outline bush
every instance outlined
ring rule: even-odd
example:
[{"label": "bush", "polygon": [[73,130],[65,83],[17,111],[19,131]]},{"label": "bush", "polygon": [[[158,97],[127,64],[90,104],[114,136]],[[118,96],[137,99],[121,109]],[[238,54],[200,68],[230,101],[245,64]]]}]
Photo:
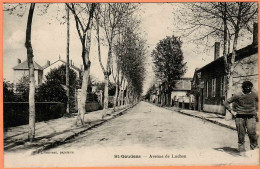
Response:
[{"label": "bush", "polygon": [[[42,90],[39,89],[39,100],[44,101],[42,100],[49,101],[57,101],[62,102],[66,104],[68,100],[69,100],[70,110],[70,112],[73,112],[76,105],[75,100],[75,90],[79,88],[81,80],[77,79],[77,75],[75,71],[71,69],[69,69],[69,99],[68,99],[66,95],[66,66],[64,65],[59,66],[61,67],[56,68],[49,72],[46,76],[46,83],[41,86]],[[49,90],[49,92],[43,95],[40,93],[44,93],[44,90]],[[58,90],[56,93],[54,89],[53,88],[52,90],[53,86]],[[48,93],[51,97],[47,97]],[[56,98],[52,98],[52,97],[55,97]],[[60,94],[57,93],[61,92],[60,93]],[[63,88],[61,89],[58,88]]]},{"label": "bush", "polygon": [[[4,111],[4,128],[11,127],[28,124],[29,120],[29,103],[27,102],[5,102],[3,107]],[[37,102],[35,103],[36,115],[36,122],[45,121],[52,119],[59,118],[63,116],[65,114],[66,110],[64,103],[56,102]]]},{"label": "bush", "polygon": [[65,89],[61,85],[56,82],[48,82],[43,84],[38,88],[38,92],[36,94],[36,101],[41,102],[61,102],[66,104],[67,102],[67,98]]},{"label": "bush", "polygon": [[8,102],[15,101],[15,99],[13,89],[13,83],[12,85],[9,81],[5,81],[4,79],[3,84],[3,100],[4,102]]},{"label": "bush", "polygon": [[17,94],[16,92],[17,101],[25,102],[29,100],[29,76],[27,75],[28,76],[23,76],[16,85],[16,90]]}]

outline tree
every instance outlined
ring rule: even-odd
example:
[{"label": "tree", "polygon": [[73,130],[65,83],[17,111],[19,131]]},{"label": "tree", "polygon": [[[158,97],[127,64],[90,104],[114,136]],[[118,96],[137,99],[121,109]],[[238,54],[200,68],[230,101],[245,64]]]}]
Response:
[{"label": "tree", "polygon": [[29,94],[29,90],[30,80],[29,75],[25,75],[21,77],[18,81],[16,85],[16,92],[17,94],[15,95],[19,96],[17,98],[18,100],[16,101],[26,102],[30,101],[28,100],[29,98],[28,99]]},{"label": "tree", "polygon": [[84,125],[84,115],[86,111],[85,104],[86,106],[87,91],[90,72],[90,67],[91,63],[89,58],[91,42],[91,32],[93,19],[93,15],[96,7],[96,3],[86,3],[82,4],[66,3],[66,5],[70,10],[72,13],[74,17],[76,25],[76,27],[82,47],[82,53],[81,55],[83,63],[84,70],[83,73],[83,79],[81,88],[80,105],[79,103],[78,114],[76,123],[76,125],[79,118],[80,120],[82,125]]},{"label": "tree", "polygon": [[[127,19],[131,13],[135,10],[136,6],[132,4],[128,3],[108,3],[106,4],[100,4],[98,5],[98,9],[95,15],[96,23],[97,36],[98,46],[98,52],[100,65],[102,69],[105,79],[104,103],[104,109],[108,109],[108,92],[109,76],[111,75],[112,63],[112,54],[114,43],[115,36],[119,33],[121,26],[122,28],[127,21]],[[101,60],[100,41],[100,28],[102,28],[105,39],[108,46],[108,52],[107,57],[106,70]]]},{"label": "tree", "polygon": [[168,36],[164,39],[160,40],[156,47],[152,52],[152,57],[154,60],[154,70],[157,78],[161,80],[162,83],[161,83],[163,91],[162,92],[167,105],[169,105],[170,104],[171,94],[175,85],[175,81],[179,79],[182,75],[183,76],[187,69],[186,65],[187,64],[183,62],[184,56],[183,58],[183,53],[181,48],[182,44],[182,42],[179,37],[175,37],[174,34],[172,37]]},{"label": "tree", "polygon": [[34,55],[33,54],[33,50],[31,42],[31,32],[32,22],[35,5],[35,3],[31,3],[28,16],[28,19],[26,33],[26,39],[25,46],[27,50],[27,56],[29,71],[30,82],[29,93],[29,129],[28,136],[30,141],[34,141],[33,140],[35,136],[35,85],[34,68],[33,59]]},{"label": "tree", "polygon": [[3,101],[6,102],[10,102],[15,101],[15,98],[13,90],[13,83],[10,83],[8,80],[7,82],[4,78],[3,83]]},{"label": "tree", "polygon": [[[235,65],[235,60],[237,48],[237,44],[239,36],[240,31],[247,26],[250,21],[254,20],[254,18],[258,11],[257,4],[255,3],[242,2],[239,2],[235,3],[230,4],[232,5],[227,5],[227,21],[229,21],[232,26],[234,30],[234,35],[231,59],[229,61],[227,56],[224,57],[225,69],[227,75],[226,84],[226,89],[225,94],[226,92],[226,98],[230,98],[232,96],[233,88],[233,76]],[[226,120],[230,120],[232,118],[231,114],[227,111],[226,112]]]},{"label": "tree", "polygon": [[66,90],[63,85],[59,83],[56,81],[49,81],[47,82],[42,84],[39,88],[37,93],[36,94],[36,100],[40,102],[61,102],[65,104],[67,104],[68,100],[69,100],[66,95]]},{"label": "tree", "polygon": [[[66,62],[67,60],[66,65],[66,88],[67,86],[66,94],[67,98],[69,99],[70,93],[69,78],[69,53],[70,49],[69,51],[70,41],[70,30],[69,32],[70,28],[69,30],[70,25],[69,10],[66,6],[65,4],[65,6],[67,13],[67,55],[66,60],[67,58]],[[68,100],[67,102],[67,106],[66,113],[69,114],[70,114],[69,107],[70,107],[69,100]]]},{"label": "tree", "polygon": [[[200,40],[207,40],[211,37],[219,39],[223,44],[223,50],[224,62],[226,77],[225,87],[226,91],[225,92],[226,98],[232,97],[233,87],[233,79],[234,63],[236,54],[238,38],[243,36],[246,32],[252,32],[251,25],[253,25],[253,22],[257,20],[257,11],[258,13],[257,3],[253,2],[214,2],[210,3],[195,3],[189,5],[191,12],[181,13],[186,17],[181,19],[187,24],[191,26],[182,30],[188,31],[188,35],[194,34],[195,37]],[[231,114],[226,110],[226,121],[232,118]],[[227,57],[230,52],[232,53],[230,59]]]},{"label": "tree", "polygon": [[[30,5],[26,29],[26,37],[25,46],[27,50],[27,56],[29,72],[30,83],[29,88],[29,123],[28,134],[28,138],[31,142],[34,140],[35,134],[35,87],[34,68],[33,59],[34,57],[33,50],[31,42],[31,36],[32,24],[35,6],[35,3],[31,3],[27,5]],[[24,14],[26,9],[27,4],[23,4],[19,3],[21,4],[6,4],[4,7],[4,11],[5,11],[12,15],[16,13],[18,17],[22,17]],[[46,13],[49,6],[49,4],[43,4],[44,8],[43,8],[38,11],[41,11],[40,15]]]},{"label": "tree", "polygon": [[75,93],[76,89],[78,89],[80,85],[80,81],[77,77],[77,76],[76,72],[72,69],[69,68],[69,80],[70,78],[69,85],[68,83],[70,93],[69,94],[69,98],[66,93],[68,90],[66,83],[67,83],[66,70],[66,65],[61,65],[61,66],[50,71],[46,76],[46,80],[38,89],[36,96],[36,100],[39,101],[43,102],[47,101],[49,102],[53,101],[58,102],[63,102],[63,103],[68,105],[67,102],[69,102],[69,112],[73,112],[76,105],[75,100]]}]

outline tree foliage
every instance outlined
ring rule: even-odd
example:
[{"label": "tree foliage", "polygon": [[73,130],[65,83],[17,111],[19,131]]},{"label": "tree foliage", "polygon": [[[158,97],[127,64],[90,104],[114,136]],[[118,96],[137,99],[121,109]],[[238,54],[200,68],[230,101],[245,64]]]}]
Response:
[{"label": "tree foliage", "polygon": [[[183,4],[183,7],[179,9],[179,13],[175,17],[179,21],[175,23],[181,23],[183,24],[176,25],[185,37],[186,35],[193,40],[203,44],[211,47],[210,40],[219,41],[224,45],[224,33],[226,29],[227,33],[227,54],[231,49],[231,41],[235,34],[236,29],[239,28],[239,36],[243,36],[245,33],[252,32],[252,28],[253,22],[257,22],[257,16],[258,8],[256,2],[211,2],[207,3],[187,3]],[[236,21],[241,20],[238,22]],[[236,24],[239,23],[239,25]]]},{"label": "tree foliage", "polygon": [[[105,4],[98,4],[97,10],[95,15],[96,23],[97,36],[98,46],[98,52],[100,65],[102,69],[103,73],[105,77],[105,82],[106,82],[104,94],[104,108],[105,110],[108,106],[108,92],[109,76],[111,75],[113,67],[112,57],[112,53],[115,43],[115,38],[119,35],[122,30],[127,24],[128,19],[136,9],[136,5],[135,4],[127,3],[107,3]],[[104,37],[105,41],[104,41],[107,46],[108,46],[108,50],[106,68],[104,66],[101,60],[100,41],[100,32]],[[115,96],[115,103],[118,102],[116,101],[117,97],[117,96]],[[118,90],[116,90],[116,95],[118,95]],[[118,82],[116,85],[117,89],[118,87]]]},{"label": "tree foliage", "polygon": [[3,85],[3,101],[6,102],[10,102],[15,101],[15,98],[13,90],[13,84],[8,81],[7,82],[4,78]]},{"label": "tree foliage", "polygon": [[161,80],[161,82],[166,84],[169,91],[168,92],[172,91],[175,84],[174,81],[180,79],[181,76],[183,76],[187,69],[186,65],[187,64],[183,62],[184,56],[183,58],[183,53],[181,48],[182,44],[181,38],[173,36],[168,36],[165,38],[159,41],[159,42],[156,46],[156,47],[152,52],[152,57],[154,60],[154,71],[156,75],[157,78]]},{"label": "tree foliage", "polygon": [[29,98],[29,75],[25,75],[21,77],[16,84],[16,91],[18,98],[17,96],[18,101],[24,102],[28,102]]},{"label": "tree foliage", "polygon": [[143,84],[145,76],[145,68],[144,68],[146,49],[145,45],[145,41],[136,33],[134,31],[131,27],[127,27],[126,30],[125,34],[123,34],[122,38],[123,40],[118,42],[115,46],[114,52],[118,57],[118,65],[121,69],[123,74],[127,80],[129,87],[132,88],[136,95],[139,96],[142,94],[143,88]]},{"label": "tree foliage", "polygon": [[94,3],[66,3],[66,5],[73,15],[75,20],[76,28],[82,47],[82,51],[81,56],[84,68],[83,75],[81,90],[80,103],[77,105],[79,105],[78,110],[78,115],[76,121],[76,125],[78,120],[80,120],[81,124],[84,125],[85,124],[84,119],[84,115],[86,112],[86,103],[88,84],[89,83],[90,69],[91,63],[89,58],[91,42],[91,33],[93,22],[93,16],[96,9],[96,4]]},{"label": "tree foliage", "polygon": [[[46,76],[46,82],[41,85],[38,90],[36,100],[37,98],[37,101],[60,102],[67,103],[68,97],[67,99],[66,92],[66,67],[65,65],[61,65],[61,66],[50,71]],[[70,111],[72,111],[75,106],[75,90],[79,88],[80,84],[79,85],[80,82],[75,71],[71,69],[69,69],[69,80],[70,78],[69,84],[70,94],[69,92]]]}]

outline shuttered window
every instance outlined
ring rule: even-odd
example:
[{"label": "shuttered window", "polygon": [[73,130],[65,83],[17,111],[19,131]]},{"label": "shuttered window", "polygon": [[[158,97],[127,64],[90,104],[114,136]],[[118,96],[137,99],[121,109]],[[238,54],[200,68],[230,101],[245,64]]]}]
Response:
[{"label": "shuttered window", "polygon": [[216,95],[216,78],[212,79],[212,97],[215,97]]}]

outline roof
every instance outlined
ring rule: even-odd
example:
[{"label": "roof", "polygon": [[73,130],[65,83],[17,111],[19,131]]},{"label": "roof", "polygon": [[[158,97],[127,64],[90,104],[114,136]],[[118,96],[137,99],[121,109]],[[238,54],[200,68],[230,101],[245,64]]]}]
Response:
[{"label": "roof", "polygon": [[44,69],[50,66],[49,64],[45,64],[43,67],[42,65],[43,69]]},{"label": "roof", "polygon": [[[236,61],[241,60],[251,55],[258,53],[258,45],[254,45],[252,44],[250,45],[249,45],[245,47],[238,50],[237,49],[237,54],[235,60]],[[224,56],[222,56],[217,59],[204,66],[196,71],[196,72],[200,72],[201,71],[218,62],[223,62],[224,60]],[[232,53],[229,53],[228,56],[228,60],[230,60],[232,55]]]},{"label": "roof", "polygon": [[[25,60],[25,61],[21,63],[14,67],[12,68],[15,70],[28,70],[29,69],[28,66],[28,60]],[[34,61],[33,62],[35,70],[43,70],[43,69],[39,64]]]},{"label": "roof", "polygon": [[[46,68],[60,61],[64,63],[64,64],[68,63],[63,60],[60,59],[56,61],[49,65],[49,66],[45,65],[43,69],[47,69]],[[70,64],[69,66],[74,69],[78,71],[79,72],[81,72],[81,68],[80,70],[79,68],[75,66]]]},{"label": "roof", "polygon": [[178,80],[177,80],[174,88],[172,89],[175,91],[186,91],[191,90],[191,80],[190,82],[191,78],[184,78],[186,79]]}]

